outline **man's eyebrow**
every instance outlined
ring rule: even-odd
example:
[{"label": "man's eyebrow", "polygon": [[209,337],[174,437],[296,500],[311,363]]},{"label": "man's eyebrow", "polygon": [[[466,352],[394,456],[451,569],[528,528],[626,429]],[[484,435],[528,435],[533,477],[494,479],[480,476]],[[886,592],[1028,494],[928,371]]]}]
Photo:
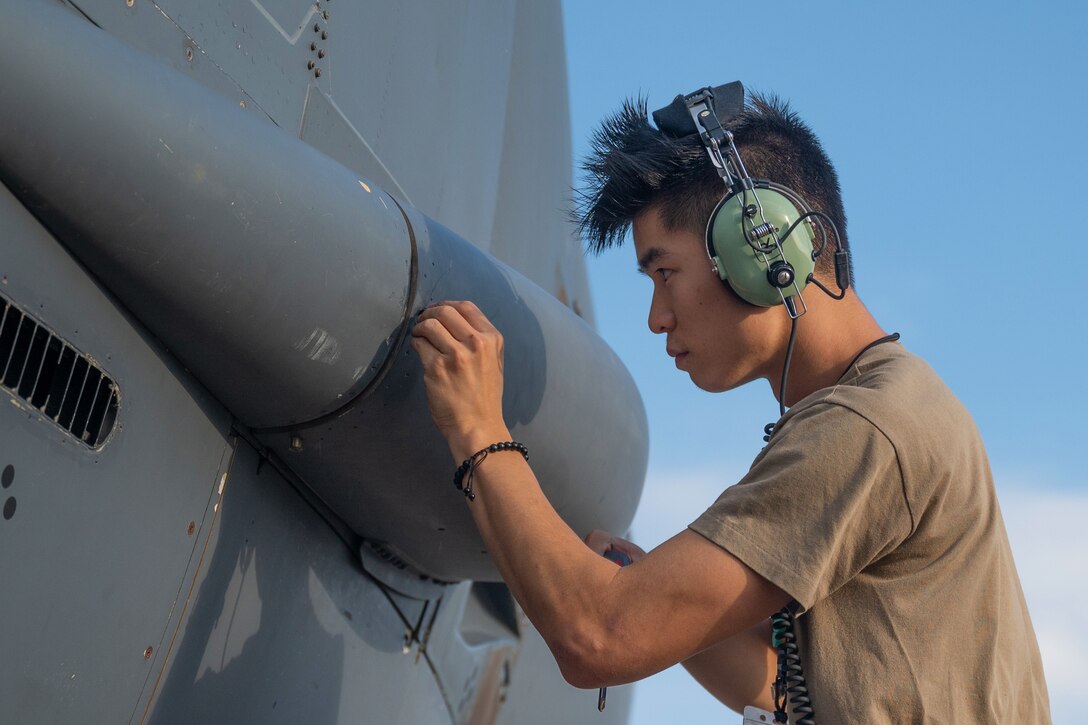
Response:
[{"label": "man's eyebrow", "polygon": [[652,247],[641,256],[638,261],[638,271],[642,274],[647,274],[647,269],[653,262],[666,255],[666,252],[662,249],[658,247]]}]

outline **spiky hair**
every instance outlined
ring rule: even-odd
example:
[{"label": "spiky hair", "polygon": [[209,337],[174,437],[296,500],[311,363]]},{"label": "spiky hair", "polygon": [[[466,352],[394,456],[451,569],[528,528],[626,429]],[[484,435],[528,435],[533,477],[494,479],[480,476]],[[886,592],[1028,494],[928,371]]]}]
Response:
[{"label": "spiky hair", "polygon": [[[585,186],[578,194],[577,223],[587,246],[596,253],[622,242],[634,218],[652,206],[659,210],[666,229],[704,233],[709,216],[724,194],[724,184],[714,169],[697,134],[678,138],[665,135],[649,123],[646,98],[627,99],[616,113],[606,118],[592,137],[591,150],[581,164]],[[754,93],[747,98],[743,112],[723,125],[730,130],[749,173],[755,178],[767,179],[792,189],[813,209],[826,213],[834,222],[845,247],[846,243],[846,222],[837,175],[818,138],[787,104],[777,97]],[[821,255],[817,270],[833,278],[832,254]]]}]

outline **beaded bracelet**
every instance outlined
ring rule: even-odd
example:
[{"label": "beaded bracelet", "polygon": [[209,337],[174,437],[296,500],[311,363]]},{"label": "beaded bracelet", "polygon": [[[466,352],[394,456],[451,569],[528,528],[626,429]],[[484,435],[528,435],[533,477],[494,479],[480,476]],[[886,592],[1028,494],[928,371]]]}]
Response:
[{"label": "beaded bracelet", "polygon": [[462,462],[455,472],[454,477],[454,484],[459,491],[460,489],[470,501],[475,499],[475,494],[472,488],[472,481],[476,469],[490,453],[510,450],[519,452],[527,462],[529,457],[527,446],[515,441],[506,441],[494,443],[478,451]]}]

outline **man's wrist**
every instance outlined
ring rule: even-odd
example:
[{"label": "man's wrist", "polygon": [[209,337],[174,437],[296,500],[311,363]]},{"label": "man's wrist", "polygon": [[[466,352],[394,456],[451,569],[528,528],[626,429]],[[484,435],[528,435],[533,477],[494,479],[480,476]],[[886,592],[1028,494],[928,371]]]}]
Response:
[{"label": "man's wrist", "polygon": [[453,432],[448,436],[447,441],[454,459],[458,464],[480,450],[494,443],[513,440],[506,425],[491,425],[475,427]]}]

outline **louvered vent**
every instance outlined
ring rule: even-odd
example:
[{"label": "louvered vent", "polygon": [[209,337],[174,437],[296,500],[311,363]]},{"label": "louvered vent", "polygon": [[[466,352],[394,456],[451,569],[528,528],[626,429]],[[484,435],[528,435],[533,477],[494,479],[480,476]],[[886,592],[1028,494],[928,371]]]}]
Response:
[{"label": "louvered vent", "polygon": [[97,448],[106,440],[114,425],[117,416],[119,397],[117,386],[94,362],[0,294],[0,386],[25,401],[90,448]]}]

